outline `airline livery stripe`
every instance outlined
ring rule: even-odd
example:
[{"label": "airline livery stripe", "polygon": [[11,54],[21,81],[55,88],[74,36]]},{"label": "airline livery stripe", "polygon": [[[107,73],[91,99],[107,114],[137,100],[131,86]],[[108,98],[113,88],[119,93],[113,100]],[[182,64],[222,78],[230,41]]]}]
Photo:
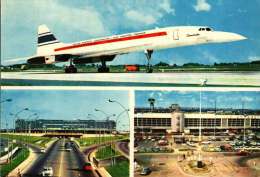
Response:
[{"label": "airline livery stripe", "polygon": [[162,36],[164,36],[168,34],[165,32],[156,32],[154,33],[144,34],[132,36],[126,37],[117,38],[113,39],[108,39],[97,41],[91,42],[87,42],[79,44],[67,46],[59,48],[57,48],[53,51],[59,51],[71,49],[76,48],[88,46],[90,46],[102,44],[112,43],[116,42],[120,42],[129,40],[133,40],[147,38]]}]

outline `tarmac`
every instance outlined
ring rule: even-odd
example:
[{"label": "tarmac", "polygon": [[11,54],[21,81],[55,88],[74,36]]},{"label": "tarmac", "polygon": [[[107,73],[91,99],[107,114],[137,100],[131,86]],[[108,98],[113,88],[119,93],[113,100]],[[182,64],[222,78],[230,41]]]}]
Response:
[{"label": "tarmac", "polygon": [[255,87],[260,86],[260,72],[186,72],[164,73],[76,73],[70,74],[53,72],[40,72],[42,71],[32,72],[27,71],[25,72],[1,72],[2,85],[14,85],[21,86],[25,85],[32,86],[136,86],[134,87],[142,86],[155,87],[188,86],[200,86],[203,80],[207,80],[207,86],[228,87],[228,86],[233,87],[241,86],[242,87]]}]

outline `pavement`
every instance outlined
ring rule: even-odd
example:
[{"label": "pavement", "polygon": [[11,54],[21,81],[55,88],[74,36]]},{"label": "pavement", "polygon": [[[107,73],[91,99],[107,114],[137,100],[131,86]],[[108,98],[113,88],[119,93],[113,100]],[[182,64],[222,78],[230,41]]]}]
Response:
[{"label": "pavement", "polygon": [[[12,83],[12,85],[32,85],[43,86],[47,85],[52,86],[56,86],[60,85],[65,86],[128,86],[156,86],[160,87],[173,86],[200,86],[202,80],[207,79],[207,86],[217,86],[221,87],[232,86],[251,86],[253,87],[260,86],[260,72],[186,72],[164,73],[75,73],[71,74],[50,72],[27,72],[1,72],[2,85],[5,85],[5,83]],[[131,81],[128,80],[131,78]]]},{"label": "pavement", "polygon": [[[163,176],[166,177],[171,177],[175,176],[182,177],[196,177],[194,176],[213,177],[258,177],[260,172],[260,165],[257,160],[255,166],[242,165],[237,162],[244,158],[244,157],[233,155],[228,155],[220,153],[203,153],[203,161],[213,161],[213,166],[209,173],[200,175],[187,173],[182,166],[183,162],[178,162],[178,155],[173,153],[171,154],[169,153],[165,154],[161,153],[159,154],[135,154],[135,157],[139,163],[139,165],[148,166],[152,169],[152,173],[148,176],[153,177]],[[252,159],[258,159],[260,154],[254,154],[246,159],[250,161],[248,163],[252,164]],[[135,170],[135,176],[139,177],[140,170]]]},{"label": "pavement", "polygon": [[120,142],[116,142],[116,148],[122,155],[128,159],[129,159],[129,145],[128,147],[129,143],[124,141],[118,141]]}]

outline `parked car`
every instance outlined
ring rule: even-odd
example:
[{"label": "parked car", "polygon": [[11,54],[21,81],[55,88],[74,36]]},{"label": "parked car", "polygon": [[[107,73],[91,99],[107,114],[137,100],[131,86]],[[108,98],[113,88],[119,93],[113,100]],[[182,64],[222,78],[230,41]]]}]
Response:
[{"label": "parked car", "polygon": [[144,167],[141,172],[140,175],[148,175],[152,172],[150,168],[148,167]]},{"label": "parked car", "polygon": [[41,148],[40,151],[41,153],[45,153],[47,151],[43,148]]},{"label": "parked car", "polygon": [[42,176],[53,176],[53,171],[52,167],[44,167],[42,172],[41,173]]},{"label": "parked car", "polygon": [[244,156],[246,156],[250,154],[247,150],[239,150],[237,153],[237,155]]}]

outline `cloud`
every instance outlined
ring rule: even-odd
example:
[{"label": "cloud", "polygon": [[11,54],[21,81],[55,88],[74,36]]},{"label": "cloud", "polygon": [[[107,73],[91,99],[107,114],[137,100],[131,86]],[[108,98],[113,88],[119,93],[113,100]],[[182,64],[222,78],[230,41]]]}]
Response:
[{"label": "cloud", "polygon": [[131,10],[127,12],[125,13],[127,14],[125,14],[128,19],[129,17],[129,19],[138,23],[144,23],[146,25],[154,24],[156,22],[156,18],[151,15],[148,15],[141,12],[139,12],[135,10]]},{"label": "cloud", "polygon": [[124,15],[126,18],[132,22],[130,23],[138,26],[140,25],[145,26],[155,24],[162,18],[166,15],[168,14],[175,15],[175,10],[171,5],[170,1],[168,0],[163,0],[159,5],[156,3],[151,3],[151,1],[134,1],[134,3],[128,4],[127,3],[127,7],[120,7],[124,9]]},{"label": "cloud", "polygon": [[[26,4],[24,1],[17,1],[5,2],[3,10],[3,14],[7,19],[9,23],[14,23],[15,26],[16,21],[11,18],[18,17],[24,20],[23,26],[31,26],[28,24],[38,24],[45,23],[60,27],[69,30],[74,30],[86,33],[94,36],[101,35],[109,33],[109,31],[104,24],[102,18],[97,10],[92,6],[87,6],[82,8],[70,7],[66,6],[58,1],[46,0],[44,1],[32,0]],[[26,7],[30,4],[30,8]],[[80,21],[80,23],[77,22]]]},{"label": "cloud", "polygon": [[249,56],[248,60],[251,61],[256,61],[260,60],[260,56]]},{"label": "cloud", "polygon": [[163,3],[160,3],[159,6],[160,7],[166,12],[170,14],[171,13],[173,15],[175,15],[175,9],[171,7],[171,5],[169,1],[168,0],[164,0]]},{"label": "cloud", "polygon": [[197,3],[194,7],[195,11],[199,12],[202,11],[210,11],[211,9],[211,5],[210,4],[205,1],[207,0],[197,0]]}]

